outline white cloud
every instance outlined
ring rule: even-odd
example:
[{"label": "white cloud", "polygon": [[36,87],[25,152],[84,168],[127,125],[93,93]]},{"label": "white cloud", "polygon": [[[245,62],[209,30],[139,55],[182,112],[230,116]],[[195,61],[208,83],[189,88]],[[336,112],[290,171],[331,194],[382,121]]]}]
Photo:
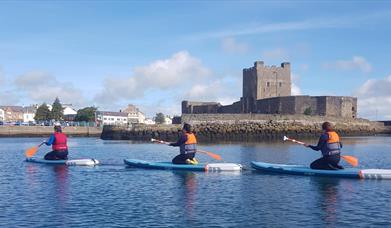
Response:
[{"label": "white cloud", "polygon": [[372,69],[372,67],[371,65],[364,57],[360,56],[353,56],[351,60],[339,60],[335,62],[329,63],[325,63],[324,62],[323,67],[327,69],[346,70],[357,70],[357,69],[365,73],[369,73]]},{"label": "white cloud", "polygon": [[74,87],[73,83],[67,82],[59,82],[55,76],[45,72],[37,71],[32,71],[16,77],[14,81],[14,85],[18,93],[23,94],[29,101],[37,103],[47,102],[48,103],[52,103],[56,97],[59,97],[62,103],[71,103],[76,106],[81,106],[86,104],[86,100],[84,98],[80,89]]},{"label": "white cloud", "polygon": [[222,47],[223,51],[227,53],[238,54],[242,54],[247,52],[249,48],[247,44],[245,43],[241,43],[230,37],[231,38],[227,38],[223,39],[222,43]]},{"label": "white cloud", "polygon": [[291,88],[291,93],[293,96],[302,95],[301,89],[294,83],[292,83]]},{"label": "white cloud", "polygon": [[240,94],[237,92],[241,90],[241,88],[238,83],[233,80],[229,77],[225,78],[212,81],[209,83],[198,84],[194,84],[189,91],[185,93],[184,97],[188,100],[199,101],[212,101],[219,102],[224,105],[231,104],[239,99]]},{"label": "white cloud", "polygon": [[391,86],[391,75],[382,79],[371,79],[366,81],[357,91],[355,95],[358,97],[358,108],[359,116],[376,120],[386,119],[389,120],[391,119],[391,94],[390,90]]},{"label": "white cloud", "polygon": [[188,38],[193,39],[205,39],[214,38],[233,37],[249,35],[268,33],[279,32],[298,31],[307,30],[324,29],[341,28],[347,28],[360,26],[379,23],[383,18],[389,18],[391,11],[385,11],[383,12],[372,13],[365,15],[349,15],[338,17],[312,18],[300,21],[292,21],[277,23],[260,23],[240,25],[226,29],[224,29],[205,32],[195,34],[191,34]]},{"label": "white cloud", "polygon": [[291,78],[292,76],[291,92],[292,95],[294,96],[298,95],[302,95],[302,92],[299,86],[297,85],[299,85],[301,80],[301,76],[297,74],[293,73],[292,72]]},{"label": "white cloud", "polygon": [[286,49],[282,48],[274,48],[276,49],[266,50],[261,53],[263,59],[278,60],[280,60],[285,61],[289,59],[288,53]]},{"label": "white cloud", "polygon": [[102,90],[95,97],[95,101],[100,105],[104,107],[111,107],[115,104],[125,101],[141,99],[145,98],[145,95],[158,94],[157,96],[161,96],[163,93],[167,100],[174,94],[183,94],[183,91],[191,87],[194,83],[208,81],[212,75],[210,70],[202,64],[200,60],[192,56],[186,51],[181,51],[174,54],[169,58],[155,61],[148,65],[135,67],[131,76],[123,78],[115,77],[109,77],[105,79]]}]

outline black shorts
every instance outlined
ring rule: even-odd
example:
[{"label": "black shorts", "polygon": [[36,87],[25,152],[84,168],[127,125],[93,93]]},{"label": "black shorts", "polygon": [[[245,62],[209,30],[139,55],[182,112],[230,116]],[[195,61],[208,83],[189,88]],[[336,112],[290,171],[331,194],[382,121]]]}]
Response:
[{"label": "black shorts", "polygon": [[46,154],[44,157],[45,160],[66,160],[68,159],[67,154],[68,156],[68,150],[63,150],[59,151],[52,151]]}]

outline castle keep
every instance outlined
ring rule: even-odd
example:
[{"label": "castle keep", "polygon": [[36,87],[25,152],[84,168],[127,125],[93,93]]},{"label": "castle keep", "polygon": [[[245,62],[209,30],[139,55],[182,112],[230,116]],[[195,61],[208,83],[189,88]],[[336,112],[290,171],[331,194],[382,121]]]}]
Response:
[{"label": "castle keep", "polygon": [[257,100],[273,97],[287,96],[291,96],[291,79],[290,64],[285,62],[281,64],[281,67],[271,66],[264,66],[264,61],[256,61],[253,67],[243,69],[243,95],[241,99],[243,106],[243,112],[248,113],[255,112],[254,107]]},{"label": "castle keep", "polygon": [[280,67],[272,66],[265,66],[263,61],[256,61],[253,67],[243,69],[243,94],[239,102],[224,106],[217,102],[202,102],[182,101],[182,114],[229,113],[248,113],[271,114],[291,115],[298,114],[326,116],[349,118],[356,118],[357,114],[357,98],[344,96],[291,96],[291,68],[290,63],[283,62]]}]

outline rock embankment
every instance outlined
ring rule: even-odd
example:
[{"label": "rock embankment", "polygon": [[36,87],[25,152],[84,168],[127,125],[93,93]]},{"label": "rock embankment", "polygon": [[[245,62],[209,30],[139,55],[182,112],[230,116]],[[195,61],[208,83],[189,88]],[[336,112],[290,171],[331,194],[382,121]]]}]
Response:
[{"label": "rock embankment", "polygon": [[[228,120],[224,121],[216,119],[215,121],[210,120],[206,121],[187,121],[192,124],[199,140],[204,142],[213,141],[248,141],[279,138],[285,135],[293,137],[305,137],[318,136],[321,132],[321,124],[325,121],[324,118],[314,117],[306,117],[301,119],[285,118],[264,119],[250,120]],[[104,127],[101,138],[108,140],[149,140],[152,138],[157,138],[170,141],[175,140],[178,136],[181,129],[181,125],[140,125],[129,128],[125,128],[110,126]],[[326,119],[334,124],[335,131],[344,136],[374,135],[376,134],[389,133],[382,123],[374,122],[362,119],[348,119],[344,120],[340,119]]]}]

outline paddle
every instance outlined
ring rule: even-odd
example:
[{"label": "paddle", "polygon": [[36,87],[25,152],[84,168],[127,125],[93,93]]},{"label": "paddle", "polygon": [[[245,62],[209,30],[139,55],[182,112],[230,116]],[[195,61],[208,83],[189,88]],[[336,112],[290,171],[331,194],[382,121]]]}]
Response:
[{"label": "paddle", "polygon": [[[207,155],[217,160],[222,160],[221,156],[217,154],[210,152],[202,150],[197,149],[197,152],[199,152]],[[157,142],[157,143],[169,145],[170,143],[168,142],[156,139],[153,139],[152,137],[151,141],[153,142]]]},{"label": "paddle", "polygon": [[26,150],[25,155],[25,156],[29,158],[33,156],[38,150],[40,146],[41,146],[46,142],[43,142],[37,146],[32,147]]},{"label": "paddle", "polygon": [[[348,155],[342,155],[341,157],[348,163],[352,165],[354,167],[358,166],[358,159],[355,157]],[[289,138],[286,136],[284,136],[283,139],[285,141],[290,141],[298,144],[305,145],[305,143],[300,141],[294,140],[296,139]]]}]

